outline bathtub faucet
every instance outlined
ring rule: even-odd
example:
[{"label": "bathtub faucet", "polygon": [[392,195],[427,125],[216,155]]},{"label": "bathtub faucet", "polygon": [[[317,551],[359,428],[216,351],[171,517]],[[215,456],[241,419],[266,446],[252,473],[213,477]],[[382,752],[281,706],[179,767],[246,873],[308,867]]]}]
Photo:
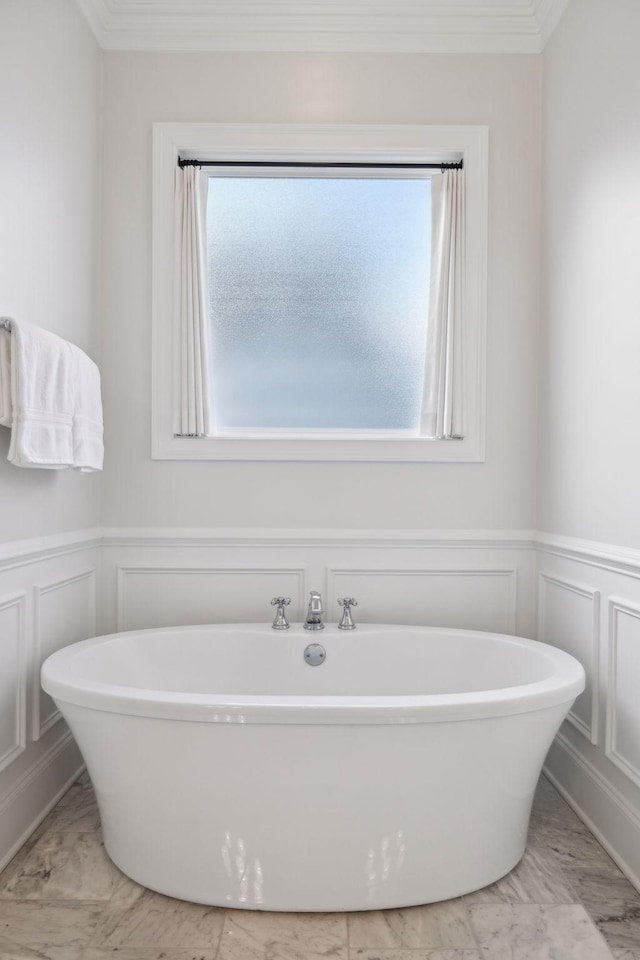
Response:
[{"label": "bathtub faucet", "polygon": [[289,605],[291,602],[290,598],[280,597],[276,597],[272,599],[271,604],[277,608],[275,617],[271,627],[276,630],[284,630],[289,629],[289,622],[285,613],[285,607]]},{"label": "bathtub faucet", "polygon": [[356,600],[354,598],[347,597],[343,598],[339,598],[337,602],[344,609],[340,620],[338,624],[338,629],[345,630],[352,630],[356,629],[356,625],[353,621],[351,612],[351,608],[358,605]]},{"label": "bathtub faucet", "polygon": [[316,631],[324,629],[324,624],[322,620],[323,609],[321,595],[316,591],[311,591],[310,596],[310,600],[306,619],[303,625],[304,629]]}]

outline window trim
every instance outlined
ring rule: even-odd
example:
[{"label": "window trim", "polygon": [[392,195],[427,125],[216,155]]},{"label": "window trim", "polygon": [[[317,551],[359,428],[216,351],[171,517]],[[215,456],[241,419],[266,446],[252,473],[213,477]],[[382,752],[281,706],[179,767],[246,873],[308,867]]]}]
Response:
[{"label": "window trim", "polygon": [[[152,459],[185,460],[243,460],[425,462],[484,461],[486,282],[488,193],[488,128],[483,126],[406,126],[155,123],[153,129],[152,332]],[[174,178],[178,157],[218,160],[262,160],[283,161],[427,163],[465,160],[467,202],[465,249],[465,327],[464,360],[465,434],[459,441],[404,436],[377,438],[350,435],[342,437],[178,437],[173,434],[174,405],[177,401],[177,380],[174,359],[178,354],[178,327],[174,318],[174,252],[173,248]]]}]

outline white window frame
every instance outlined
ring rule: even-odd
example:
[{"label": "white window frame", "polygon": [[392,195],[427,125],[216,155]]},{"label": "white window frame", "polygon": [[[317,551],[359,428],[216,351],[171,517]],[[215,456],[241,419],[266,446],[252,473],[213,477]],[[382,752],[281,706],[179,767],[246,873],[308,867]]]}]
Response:
[{"label": "white window frame", "polygon": [[[175,460],[239,460],[435,462],[484,461],[485,403],[485,348],[488,192],[488,128],[483,126],[406,126],[155,123],[153,129],[152,345],[152,458]],[[450,440],[413,437],[350,433],[340,436],[263,436],[178,437],[172,432],[178,393],[179,326],[174,313],[174,179],[178,157],[206,160],[341,163],[418,163],[449,162],[463,159],[466,176],[466,212],[463,345],[464,438]]]}]

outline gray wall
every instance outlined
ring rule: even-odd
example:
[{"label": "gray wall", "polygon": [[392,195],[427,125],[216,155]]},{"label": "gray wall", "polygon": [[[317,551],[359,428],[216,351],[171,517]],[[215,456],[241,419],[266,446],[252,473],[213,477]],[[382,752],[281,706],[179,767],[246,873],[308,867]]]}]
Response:
[{"label": "gray wall", "polygon": [[[0,314],[35,323],[73,341],[97,358],[98,337],[97,306],[100,114],[99,107],[101,53],[74,0],[3,0],[0,36],[0,62],[3,66],[0,94]],[[13,468],[6,460],[11,431],[0,427],[0,540],[41,536],[98,524],[100,477],[61,471]]]},{"label": "gray wall", "polygon": [[[539,58],[534,56],[481,56],[320,54],[108,53],[105,58],[103,367],[109,455],[104,476],[103,523],[114,526],[477,528],[529,528],[535,524],[536,329],[538,314],[539,108]],[[485,124],[490,126],[490,178],[487,461],[483,464],[191,463],[153,462],[150,457],[151,221],[151,125],[155,121]]]}]

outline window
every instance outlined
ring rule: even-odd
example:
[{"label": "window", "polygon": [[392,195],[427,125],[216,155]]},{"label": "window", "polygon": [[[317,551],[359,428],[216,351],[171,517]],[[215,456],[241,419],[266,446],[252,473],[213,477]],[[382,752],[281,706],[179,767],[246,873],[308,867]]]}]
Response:
[{"label": "window", "polygon": [[328,434],[345,431],[419,435],[428,316],[431,232],[431,186],[429,177],[415,172],[408,177],[362,169],[339,177],[340,170],[279,168],[267,173],[249,167],[212,172],[207,179],[207,233],[208,315],[211,331],[212,404],[216,434],[309,432]]},{"label": "window", "polygon": [[[154,132],[154,457],[183,459],[482,460],[483,397],[484,265],[486,222],[486,130],[482,128],[295,127],[156,124]],[[421,412],[425,388],[425,357],[430,290],[432,184],[427,164],[453,163],[463,156],[468,173],[465,291],[464,364],[465,429],[463,440],[426,437]],[[180,400],[174,360],[180,348],[175,320],[177,306],[173,264],[173,175],[179,154],[215,161],[206,171],[206,306],[211,336],[210,368],[214,427],[208,437],[177,436],[175,412]]]}]

